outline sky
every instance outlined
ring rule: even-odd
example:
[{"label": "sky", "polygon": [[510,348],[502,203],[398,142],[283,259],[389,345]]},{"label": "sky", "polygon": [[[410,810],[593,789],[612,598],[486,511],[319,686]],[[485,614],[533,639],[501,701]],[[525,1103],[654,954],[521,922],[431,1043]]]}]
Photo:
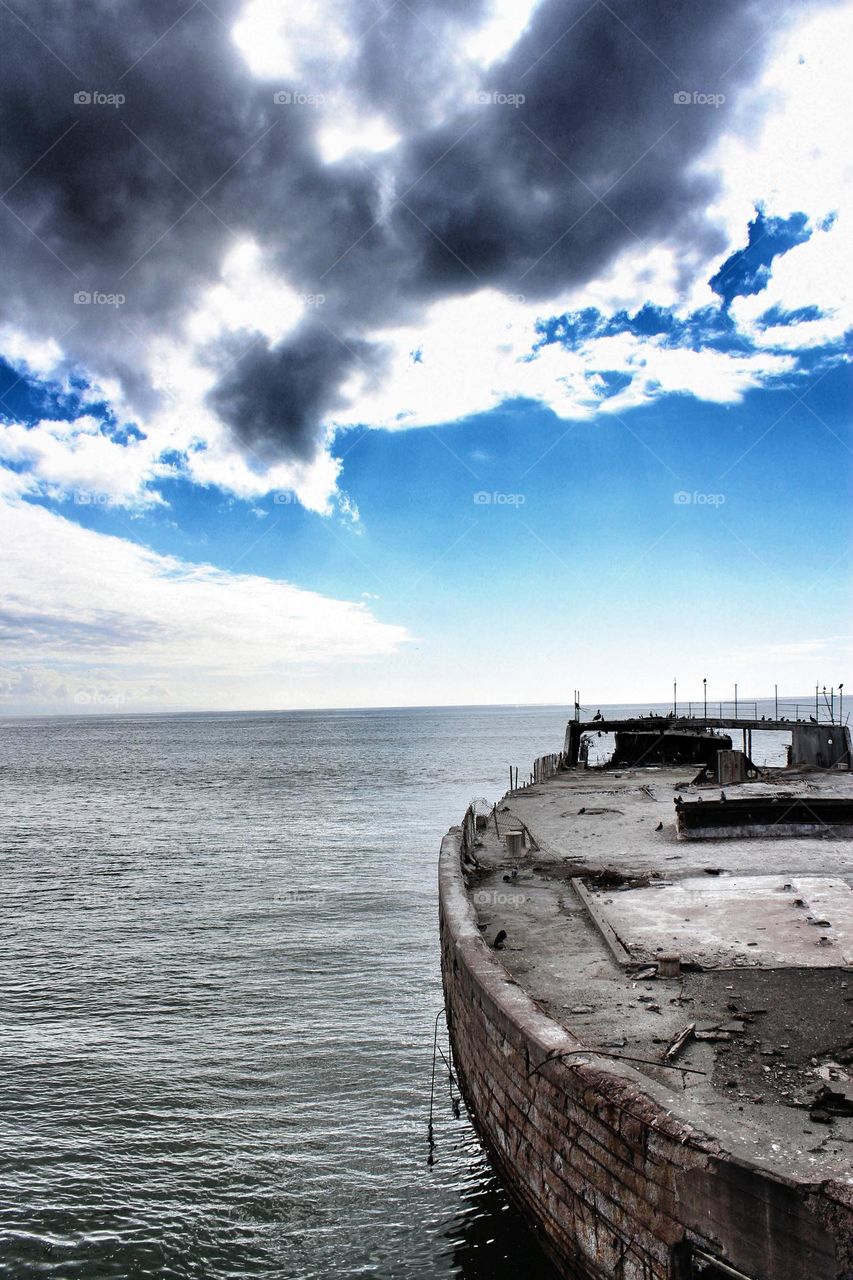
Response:
[{"label": "sky", "polygon": [[591,0],[193,0],[94,0],[86,6],[0,6],[0,210],[3,287],[0,297],[0,713],[46,714],[510,703],[665,701],[677,679],[680,698],[710,697],[796,695],[843,682],[853,647],[851,611],[851,162],[844,138],[853,109],[845,51],[853,34],[853,4]]}]

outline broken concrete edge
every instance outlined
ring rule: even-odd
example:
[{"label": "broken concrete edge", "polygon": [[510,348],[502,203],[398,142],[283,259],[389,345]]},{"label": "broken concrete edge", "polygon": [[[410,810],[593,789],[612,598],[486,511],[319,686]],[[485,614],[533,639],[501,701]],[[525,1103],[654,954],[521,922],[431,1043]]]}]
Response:
[{"label": "broken concrete edge", "polygon": [[589,892],[584,885],[581,877],[571,877],[569,883],[587,914],[607,946],[616,962],[622,967],[636,966],[636,957],[632,956],[621,940],[605,918],[598,910]]},{"label": "broken concrete edge", "polygon": [[547,1014],[518,984],[483,938],[464,880],[461,866],[462,826],[452,827],[442,840],[439,861],[439,910],[442,929],[446,929],[456,959],[465,967],[473,983],[526,1044],[530,1052],[531,1066],[558,1088],[573,1076],[576,1090],[598,1093],[602,1104],[615,1106],[626,1117],[647,1129],[720,1163],[787,1188],[803,1197],[813,1212],[828,1225],[835,1216],[833,1201],[844,1214],[853,1208],[853,1186],[834,1180],[800,1181],[727,1152],[715,1138],[678,1119],[652,1096],[653,1082],[626,1062],[620,1062],[618,1074],[611,1066],[601,1066],[579,1060],[584,1054],[595,1059],[596,1051]]},{"label": "broken concrete edge", "polygon": [[516,1028],[530,1047],[531,1068],[554,1079],[565,1071],[576,1077],[586,1087],[592,1086],[602,1091],[602,1100],[616,1105],[647,1126],[677,1141],[712,1155],[724,1154],[717,1142],[689,1125],[678,1121],[648,1094],[646,1087],[650,1082],[627,1063],[620,1063],[620,1074],[603,1067],[559,1057],[560,1053],[596,1056],[596,1051],[543,1011],[510,974],[481,934],[474,908],[464,884],[461,868],[461,827],[453,827],[442,842],[439,869],[439,897],[442,916],[453,942],[456,956],[463,963],[481,991]]}]

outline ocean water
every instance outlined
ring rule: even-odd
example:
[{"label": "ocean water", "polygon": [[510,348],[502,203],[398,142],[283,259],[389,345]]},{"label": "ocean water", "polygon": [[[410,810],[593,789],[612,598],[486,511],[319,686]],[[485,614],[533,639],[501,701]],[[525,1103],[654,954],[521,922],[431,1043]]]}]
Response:
[{"label": "ocean water", "polygon": [[2,964],[0,976],[0,1275],[12,1277],[115,1278],[386,1277],[548,1280],[553,1274],[495,1180],[464,1114],[455,1119],[444,1073],[437,1090],[435,1163],[428,1166],[427,1126],[434,1020],[442,1002],[438,957],[436,867],[440,838],[474,797],[496,798],[506,789],[510,764],[524,777],[535,756],[562,747],[566,707],[63,718],[0,721],[2,824]]}]

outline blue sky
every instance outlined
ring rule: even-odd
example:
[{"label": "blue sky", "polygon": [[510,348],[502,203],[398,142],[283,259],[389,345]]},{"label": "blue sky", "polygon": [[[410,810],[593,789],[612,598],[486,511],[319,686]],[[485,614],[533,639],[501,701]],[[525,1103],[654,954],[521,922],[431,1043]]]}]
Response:
[{"label": "blue sky", "polygon": [[[8,712],[37,712],[569,701],[574,687],[591,703],[665,698],[675,677],[687,698],[707,676],[711,696],[767,692],[776,682],[789,695],[842,681],[851,649],[850,572],[852,439],[847,344],[853,311],[840,274],[849,250],[844,169],[832,130],[841,110],[814,90],[847,85],[838,34],[851,9],[839,5],[790,24],[740,90],[739,108],[689,160],[713,176],[712,234],[650,243],[646,234],[606,255],[597,271],[532,296],[491,285],[435,288],[415,311],[364,318],[342,390],[306,435],[305,409],[291,383],[271,378],[266,404],[300,422],[300,443],[278,447],[212,411],[202,371],[248,331],[274,350],[293,287],[246,236],[231,247],[168,342],[139,347],[133,377],[109,366],[109,325],[128,327],[119,301],[90,345],[71,352],[42,316],[13,315],[0,333],[0,475],[7,558],[0,696]],[[316,326],[300,357],[304,371],[324,344],[317,321],[342,345],[338,316],[318,290],[299,303]],[[391,164],[403,142],[380,131],[374,149]],[[257,420],[243,389],[226,404]]]}]

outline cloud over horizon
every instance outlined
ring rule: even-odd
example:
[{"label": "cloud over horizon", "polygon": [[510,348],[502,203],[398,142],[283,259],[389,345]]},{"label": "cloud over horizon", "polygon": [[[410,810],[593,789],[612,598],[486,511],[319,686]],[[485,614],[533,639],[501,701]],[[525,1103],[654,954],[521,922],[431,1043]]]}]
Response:
[{"label": "cloud over horizon", "polygon": [[0,534],[5,554],[3,603],[0,607],[0,707],[17,707],[30,701],[55,710],[142,710],[166,706],[209,706],[211,687],[231,706],[284,704],[293,696],[293,677],[388,657],[410,639],[404,627],[379,622],[365,603],[335,599],[268,578],[160,555],[125,539],[95,533],[35,504],[0,500]]}]

